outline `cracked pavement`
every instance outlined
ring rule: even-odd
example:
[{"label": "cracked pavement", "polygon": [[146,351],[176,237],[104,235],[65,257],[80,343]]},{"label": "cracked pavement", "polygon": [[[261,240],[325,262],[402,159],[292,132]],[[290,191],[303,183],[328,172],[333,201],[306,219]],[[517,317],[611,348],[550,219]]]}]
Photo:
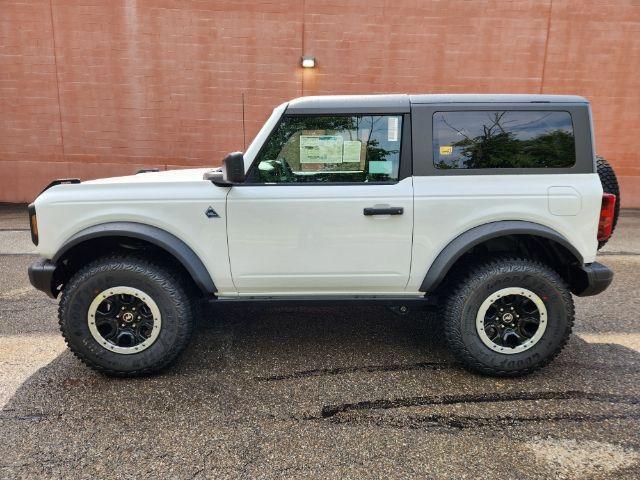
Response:
[{"label": "cracked pavement", "polygon": [[604,248],[600,259],[617,273],[611,288],[601,296],[578,299],[574,335],[561,355],[547,369],[520,379],[498,379],[471,375],[454,364],[440,337],[436,316],[417,312],[402,317],[380,307],[263,308],[232,306],[215,309],[199,327],[192,343],[176,365],[161,375],[139,379],[110,379],[88,370],[68,352],[57,330],[57,303],[29,287],[25,268],[34,259],[22,207],[0,207],[0,451],[0,478],[407,478],[632,479],[640,477],[640,299],[640,212],[626,211],[612,242]]}]

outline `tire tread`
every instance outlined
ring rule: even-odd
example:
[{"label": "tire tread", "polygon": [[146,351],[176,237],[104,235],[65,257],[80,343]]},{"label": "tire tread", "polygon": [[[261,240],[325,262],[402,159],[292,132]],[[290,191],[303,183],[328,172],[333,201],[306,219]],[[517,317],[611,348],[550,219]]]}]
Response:
[{"label": "tire tread", "polygon": [[[552,269],[542,262],[534,260],[516,257],[495,257],[477,264],[459,277],[458,281],[453,283],[453,287],[444,304],[444,333],[449,349],[457,361],[466,368],[484,375],[507,377],[522,376],[533,372],[547,365],[562,351],[569,339],[573,326],[575,314],[575,308],[571,294],[564,280]],[[463,335],[461,325],[462,310],[464,306],[464,299],[468,298],[474,289],[498,270],[505,268],[506,263],[510,273],[532,273],[532,269],[544,274],[548,280],[552,282],[560,292],[567,312],[568,323],[561,342],[552,353],[539,362],[530,367],[515,371],[492,368],[480,362],[466,347],[463,341]]]},{"label": "tire tread", "polygon": [[[188,343],[193,333],[193,314],[195,310],[195,296],[181,285],[189,285],[180,273],[160,261],[156,261],[141,255],[137,256],[114,254],[109,254],[93,261],[75,273],[63,289],[58,309],[59,326],[66,344],[73,354],[81,361],[90,368],[105,375],[119,377],[131,377],[144,376],[156,373],[170,365],[184,349]],[[96,274],[113,270],[115,268],[148,277],[164,289],[177,305],[182,305],[189,317],[186,321],[187,328],[182,331],[177,340],[163,355],[160,361],[151,366],[129,371],[120,371],[107,368],[93,361],[75,347],[66,334],[64,315],[69,301],[69,292],[79,288],[92,276]]]}]

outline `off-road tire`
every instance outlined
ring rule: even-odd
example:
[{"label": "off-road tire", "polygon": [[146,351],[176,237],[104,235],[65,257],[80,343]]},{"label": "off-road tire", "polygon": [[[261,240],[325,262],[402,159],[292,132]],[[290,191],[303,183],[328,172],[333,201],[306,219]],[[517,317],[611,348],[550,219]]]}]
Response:
[{"label": "off-road tire", "polygon": [[[506,377],[518,376],[530,373],[546,365],[562,350],[569,338],[574,320],[574,306],[571,294],[565,283],[557,273],[546,265],[532,260],[507,257],[488,260],[474,266],[454,284],[452,290],[445,300],[443,320],[444,333],[449,349],[460,364],[469,370],[487,375]],[[523,352],[512,354],[504,354],[490,349],[481,339],[476,328],[476,317],[482,303],[494,293],[508,287],[526,288],[541,298],[548,313],[546,329],[538,342]]]},{"label": "off-road tire", "polygon": [[[620,191],[619,186],[615,172],[607,160],[600,156],[596,156],[597,162],[597,170],[604,192],[616,195],[616,200],[614,214],[612,233],[615,229],[618,221],[621,200],[620,197]],[[598,250],[606,244],[608,240],[598,241]]]},{"label": "off-road tire", "polygon": [[[92,369],[110,376],[132,377],[152,374],[170,365],[186,347],[192,334],[194,322],[194,307],[188,279],[169,265],[162,264],[151,258],[117,255],[112,255],[94,261],[75,273],[63,290],[59,307],[59,325],[68,347],[79,359]],[[125,286],[135,288],[147,293],[156,303],[161,313],[162,323],[158,338],[147,348],[136,354],[115,353],[101,346],[90,332],[88,324],[88,312],[90,304],[98,293],[117,286]]]}]

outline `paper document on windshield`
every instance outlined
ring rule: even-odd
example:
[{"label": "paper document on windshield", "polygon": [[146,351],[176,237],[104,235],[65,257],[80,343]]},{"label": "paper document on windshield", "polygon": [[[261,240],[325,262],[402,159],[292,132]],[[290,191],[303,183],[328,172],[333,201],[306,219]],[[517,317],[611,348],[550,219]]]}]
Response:
[{"label": "paper document on windshield", "polygon": [[343,139],[341,136],[327,135],[322,136],[306,135],[300,135],[300,163],[342,163],[343,153]]},{"label": "paper document on windshield", "polygon": [[357,140],[351,141],[344,141],[343,156],[343,163],[360,163],[361,155],[361,142]]}]

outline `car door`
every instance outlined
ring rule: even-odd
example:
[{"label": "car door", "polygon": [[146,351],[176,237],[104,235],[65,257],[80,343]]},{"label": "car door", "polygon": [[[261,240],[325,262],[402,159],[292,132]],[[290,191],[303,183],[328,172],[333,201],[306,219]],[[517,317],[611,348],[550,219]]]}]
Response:
[{"label": "car door", "polygon": [[413,190],[411,173],[409,115],[368,115],[285,115],[265,143],[248,172],[246,182],[231,189],[227,198],[228,243],[233,282],[240,295],[392,294],[404,291],[410,274],[413,221]]}]

